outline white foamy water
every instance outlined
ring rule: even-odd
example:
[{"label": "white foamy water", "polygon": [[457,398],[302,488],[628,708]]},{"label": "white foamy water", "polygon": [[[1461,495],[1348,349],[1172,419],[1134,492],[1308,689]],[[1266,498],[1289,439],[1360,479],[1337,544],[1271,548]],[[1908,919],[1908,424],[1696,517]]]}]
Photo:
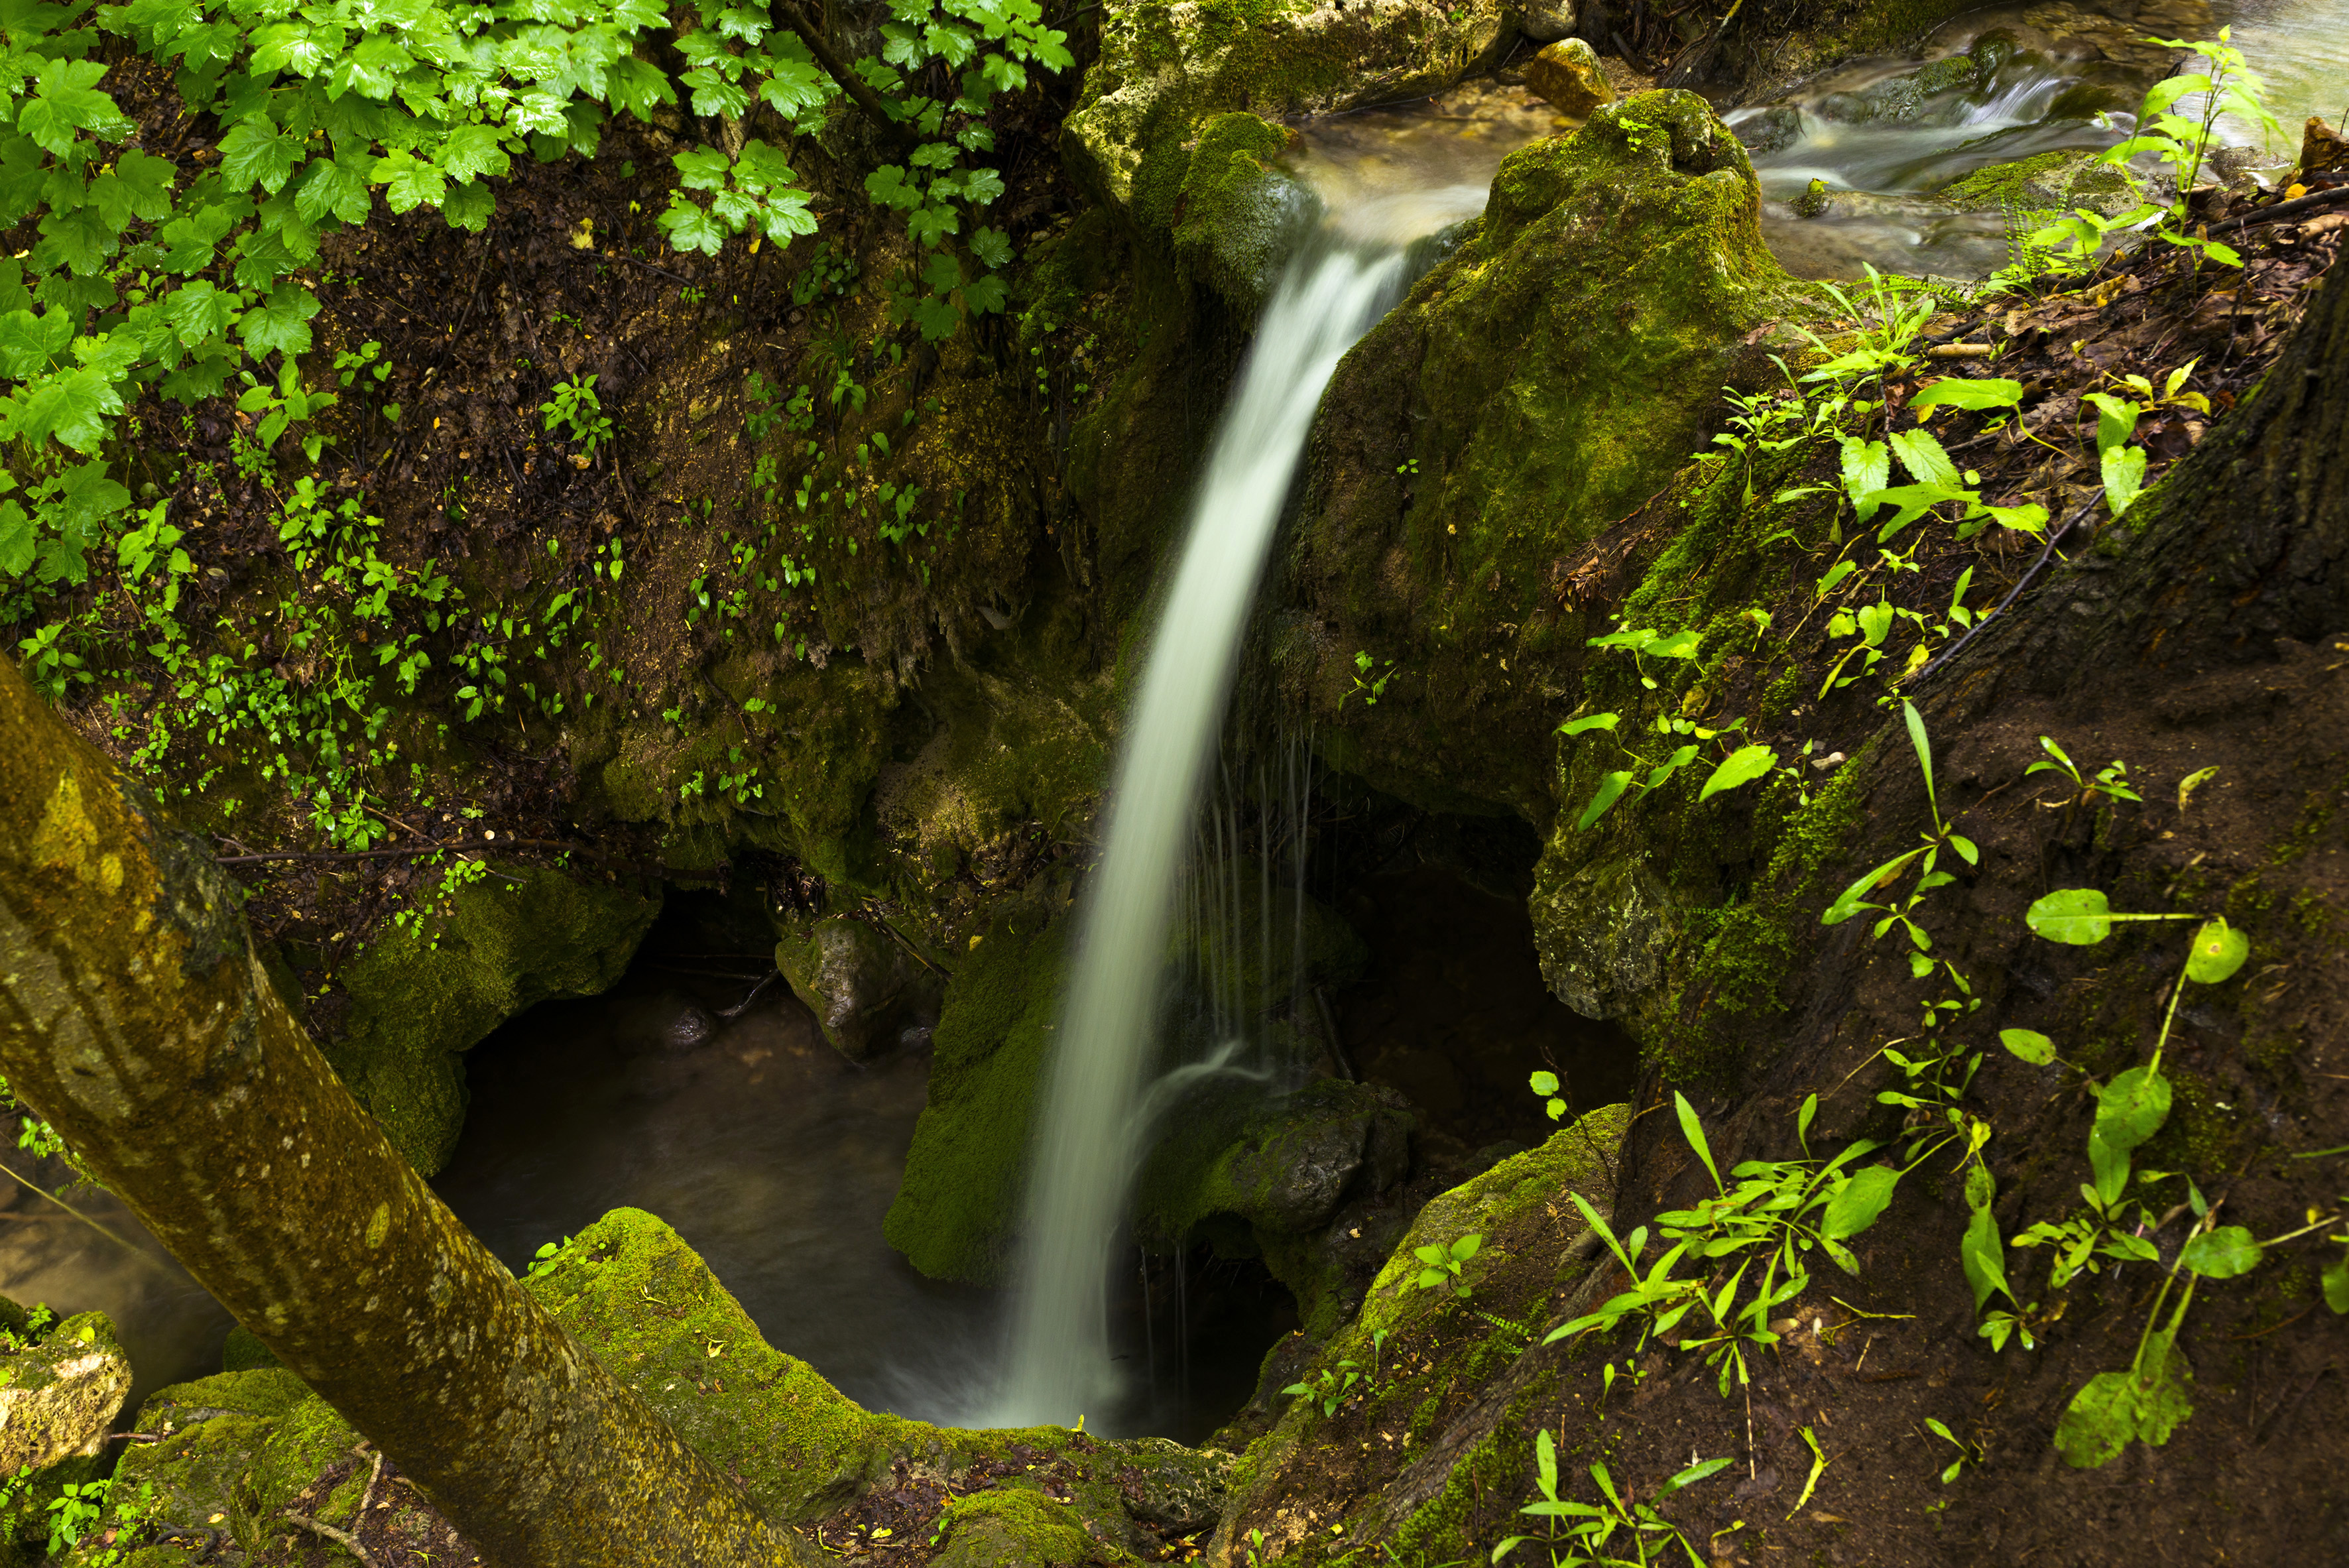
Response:
[{"label": "white foamy water", "polygon": [[1219,737],[1245,623],[1322,391],[1343,355],[1391,304],[1405,275],[1401,240],[1422,234],[1451,207],[1437,200],[1413,223],[1384,211],[1368,223],[1387,242],[1365,246],[1335,222],[1291,265],[1269,304],[1214,441],[1176,572],[1152,645],[1112,781],[1102,860],[1084,893],[1071,985],[1048,1080],[1026,1202],[1023,1255],[1008,1369],[997,1425],[1071,1424],[1090,1412],[1097,1425],[1122,1391],[1110,1355],[1105,1299],[1111,1251],[1146,1137],[1138,1132],[1180,873],[1205,774]]}]

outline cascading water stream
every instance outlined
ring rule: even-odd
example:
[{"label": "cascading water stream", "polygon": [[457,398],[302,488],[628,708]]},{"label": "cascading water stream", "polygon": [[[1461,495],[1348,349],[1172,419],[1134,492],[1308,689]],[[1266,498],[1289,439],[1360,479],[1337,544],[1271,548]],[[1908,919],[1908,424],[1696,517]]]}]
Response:
[{"label": "cascading water stream", "polygon": [[1134,1126],[1153,1047],[1177,883],[1201,787],[1221,729],[1245,623],[1320,395],[1342,356],[1392,303],[1405,274],[1401,242],[1358,243],[1327,228],[1290,266],[1269,304],[1215,440],[1177,571],[1154,640],[1112,782],[1103,855],[1081,906],[1074,980],[1064,1007],[1026,1199],[1022,1272],[999,1424],[1071,1423],[1116,1395],[1105,1321],[1109,1254],[1143,1143]]}]

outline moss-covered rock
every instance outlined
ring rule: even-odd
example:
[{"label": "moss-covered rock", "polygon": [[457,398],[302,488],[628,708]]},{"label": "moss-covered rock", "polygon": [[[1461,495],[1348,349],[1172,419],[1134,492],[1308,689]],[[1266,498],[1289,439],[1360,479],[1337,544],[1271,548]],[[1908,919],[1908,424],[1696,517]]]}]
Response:
[{"label": "moss-covered rock", "polygon": [[254,1543],[252,1506],[239,1498],[255,1461],[287,1413],[302,1406],[323,1406],[293,1372],[278,1368],[229,1373],[163,1388],[150,1398],[139,1414],[139,1429],[160,1435],[156,1442],[130,1445],[116,1470],[119,1486],[151,1485],[156,1498],[154,1522],[162,1532],[184,1531],[193,1537],[226,1531],[249,1550]]},{"label": "moss-covered rock", "polygon": [[956,1500],[943,1513],[940,1552],[932,1561],[942,1568],[1061,1568],[1080,1564],[1127,1564],[1136,1561],[1130,1553],[1094,1539],[1081,1525],[1071,1510],[1038,1490],[1009,1486]]},{"label": "moss-covered rock", "polygon": [[101,1312],[85,1312],[62,1321],[34,1345],[0,1344],[0,1474],[12,1474],[26,1466],[37,1471],[71,1458],[98,1455],[113,1418],[129,1389],[133,1371],[109,1317]]},{"label": "moss-covered rock", "polygon": [[894,1047],[905,1034],[936,1023],[944,983],[937,970],[914,952],[904,939],[883,931],[877,923],[833,916],[786,934],[774,947],[774,962],[798,997],[813,1012],[823,1038],[851,1061],[864,1062]]},{"label": "moss-covered rock", "polygon": [[1218,115],[1203,125],[1182,177],[1171,225],[1178,262],[1216,291],[1243,320],[1253,320],[1268,295],[1287,255],[1311,215],[1311,201],[1303,190],[1275,169],[1272,160],[1287,148],[1290,134],[1248,112]]},{"label": "moss-covered rock", "polygon": [[616,982],[659,908],[659,900],[616,884],[579,881],[540,867],[492,873],[455,892],[446,920],[425,930],[389,927],[342,975],[352,1002],[347,1029],[325,1048],[343,1079],[422,1174],[436,1173],[452,1151],[462,1123],[466,1096],[460,1054],[507,1018],[543,1000],[597,994]]},{"label": "moss-covered rock", "polygon": [[[1608,527],[1640,508],[1702,443],[1702,426],[1724,384],[1754,380],[1769,367],[1756,331],[1807,307],[1762,242],[1759,192],[1744,149],[1695,94],[1654,91],[1601,107],[1579,130],[1531,144],[1502,163],[1483,220],[1345,359],[1324,401],[1290,562],[1291,591],[1317,628],[1284,647],[1290,672],[1329,721],[1316,736],[1331,762],[1430,810],[1513,810],[1545,829],[1557,808],[1547,744],[1560,701],[1580,683],[1593,624],[1561,588],[1568,562]],[[1376,707],[1351,702],[1358,651],[1399,672]]]},{"label": "moss-covered rock", "polygon": [[1008,1271],[1035,1100],[1057,1016],[1069,922],[1014,919],[977,938],[955,968],[936,1032],[927,1101],[915,1130],[899,1192],[885,1222],[885,1237],[920,1270],[934,1278],[999,1284]]},{"label": "moss-covered rock", "polygon": [[2135,204],[2135,195],[2122,171],[2102,161],[2099,153],[2075,150],[2049,152],[1982,167],[1943,187],[1937,199],[1945,205],[1970,211],[2013,208],[2028,212],[2050,212],[2082,208],[2110,217]]},{"label": "moss-covered rock", "polygon": [[1450,8],[1423,0],[1366,0],[1340,8],[1308,0],[1212,0],[1207,5],[1131,0],[1106,7],[1102,26],[1102,54],[1087,74],[1081,101],[1064,124],[1064,157],[1098,199],[1123,209],[1180,186],[1194,129],[1213,114],[1236,111],[1274,116],[1326,111],[1425,96],[1448,87],[1494,60],[1516,31],[1499,0],[1475,0]]},{"label": "moss-covered rock", "polygon": [[[1564,1286],[1581,1277],[1588,1257],[1576,1243],[1585,1228],[1568,1195],[1579,1191],[1603,1216],[1614,1185],[1614,1162],[1630,1119],[1628,1106],[1602,1108],[1426,1204],[1389,1256],[1358,1314],[1294,1373],[1299,1383],[1317,1387],[1327,1372],[1337,1408],[1318,1398],[1291,1398],[1271,1431],[1251,1446],[1237,1473],[1214,1551],[1245,1547],[1250,1528],[1263,1528],[1269,1543],[1356,1538],[1355,1521],[1381,1506],[1378,1488],[1432,1435],[1421,1411],[1433,1415],[1453,1389],[1479,1387],[1515,1361],[1547,1319]],[[1482,1243],[1462,1269],[1476,1318],[1450,1289],[1421,1290],[1419,1246],[1450,1246],[1472,1233]],[[1331,1435],[1341,1420],[1347,1433],[1385,1433],[1378,1452],[1357,1455]]]}]

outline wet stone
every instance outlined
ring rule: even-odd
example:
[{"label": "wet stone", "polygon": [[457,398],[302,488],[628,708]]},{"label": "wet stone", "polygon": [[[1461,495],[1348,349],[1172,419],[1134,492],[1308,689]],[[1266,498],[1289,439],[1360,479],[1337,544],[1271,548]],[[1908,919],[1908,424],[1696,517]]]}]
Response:
[{"label": "wet stone", "polygon": [[1597,108],[1614,100],[1615,95],[1591,46],[1584,40],[1570,38],[1547,45],[1526,67],[1526,87],[1568,118],[1586,119]]},{"label": "wet stone", "polygon": [[0,1353],[0,1473],[14,1473],[23,1467],[41,1470],[67,1458],[97,1454],[132,1383],[131,1367],[106,1315],[90,1311],[67,1319],[37,1345]]}]

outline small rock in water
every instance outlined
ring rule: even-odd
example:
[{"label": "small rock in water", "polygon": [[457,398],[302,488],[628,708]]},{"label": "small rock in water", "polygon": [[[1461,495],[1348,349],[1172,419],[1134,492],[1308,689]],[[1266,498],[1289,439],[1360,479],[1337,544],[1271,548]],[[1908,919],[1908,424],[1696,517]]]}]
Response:
[{"label": "small rock in water", "polygon": [[679,1053],[695,1049],[707,1042],[715,1032],[715,1023],[700,1006],[688,1005],[670,1021],[661,1033],[664,1049],[673,1053]]},{"label": "small rock in water", "polygon": [[1830,204],[1830,193],[1824,179],[1813,178],[1804,191],[1793,199],[1791,205],[1797,214],[1805,218],[1814,218],[1825,214]]},{"label": "small rock in water", "polygon": [[1578,18],[1575,0],[1528,0],[1523,10],[1520,27],[1526,36],[1540,43],[1548,43],[1567,38],[1573,31]]},{"label": "small rock in water", "polygon": [[1615,95],[1590,45],[1578,38],[1568,38],[1546,46],[1526,68],[1526,88],[1570,119],[1586,119],[1597,108],[1614,100]]}]

